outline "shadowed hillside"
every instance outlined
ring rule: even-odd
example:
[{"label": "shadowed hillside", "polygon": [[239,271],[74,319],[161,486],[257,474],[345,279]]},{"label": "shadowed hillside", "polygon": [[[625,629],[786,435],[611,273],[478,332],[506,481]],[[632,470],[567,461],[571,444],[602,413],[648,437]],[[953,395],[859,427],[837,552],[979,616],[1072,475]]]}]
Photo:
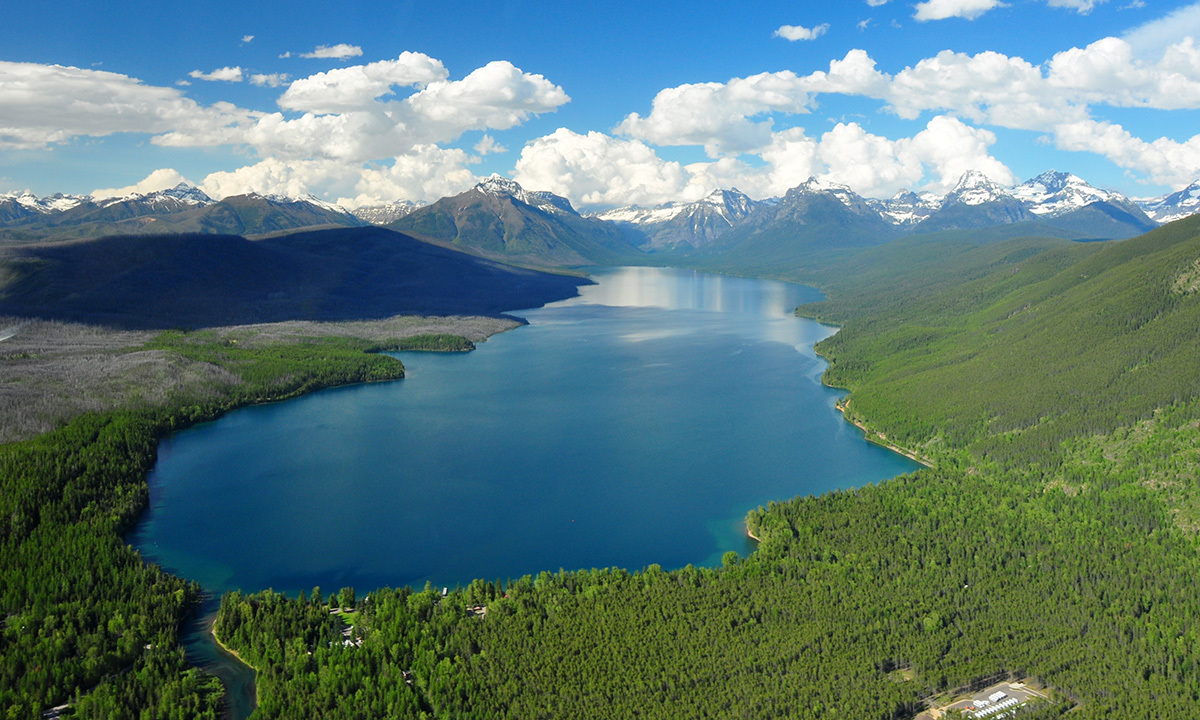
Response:
[{"label": "shadowed hillside", "polygon": [[257,241],[231,235],[119,236],[68,244],[11,248],[0,254],[0,314],[97,323],[126,328],[201,327],[296,319],[327,320],[383,318],[402,313],[437,314],[490,314],[536,306],[576,295],[576,288],[587,280],[519,269],[424,243],[392,231],[374,227],[330,229],[290,234]]}]

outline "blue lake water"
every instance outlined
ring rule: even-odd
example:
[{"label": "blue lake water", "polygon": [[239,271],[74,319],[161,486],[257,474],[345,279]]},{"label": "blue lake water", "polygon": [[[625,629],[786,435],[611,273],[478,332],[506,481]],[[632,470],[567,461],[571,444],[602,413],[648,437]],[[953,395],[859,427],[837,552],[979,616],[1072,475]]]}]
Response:
[{"label": "blue lake water", "polygon": [[518,313],[530,325],[493,337],[468,354],[401,353],[408,375],[403,381],[338,388],[281,403],[243,409],[164,439],[150,482],[150,508],[128,539],[144,556],[214,592],[271,588],[287,592],[352,585],[362,593],[382,585],[463,585],[476,577],[501,580],[558,568],[716,565],[725,551],[751,552],[742,521],[748,510],[774,500],[876,482],[917,468],[914,462],[866,442],[833,408],[839,393],[819,384],[824,365],[811,348],[833,330],[791,314],[796,305],[820,298],[816,291],[800,286],[668,269],[624,268],[598,271],[578,298]]}]

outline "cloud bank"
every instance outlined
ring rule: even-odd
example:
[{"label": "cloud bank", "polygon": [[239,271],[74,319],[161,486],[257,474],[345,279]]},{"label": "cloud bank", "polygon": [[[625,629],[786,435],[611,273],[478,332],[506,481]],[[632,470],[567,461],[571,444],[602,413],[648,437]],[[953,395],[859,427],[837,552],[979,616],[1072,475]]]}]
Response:
[{"label": "cloud bank", "polygon": [[[1109,108],[1183,112],[1200,108],[1200,49],[1187,28],[1200,26],[1199,3],[1124,35],[1064,50],[1039,63],[997,52],[964,53],[947,50],[887,73],[866,50],[854,49],[819,70],[802,73],[786,70],[664,88],[651,99],[647,112],[629,112],[608,131],[561,128],[518,147],[513,174],[523,184],[564,194],[580,205],[646,204],[702,197],[718,187],[736,186],[756,197],[779,195],[811,176],[848,184],[863,195],[886,196],[904,188],[946,190],[967,169],[980,169],[1001,183],[1016,179],[994,151],[997,129],[1032,132],[1057,149],[1098,154],[1137,177],[1178,188],[1200,175],[1200,136],[1143,138],[1104,115]],[[246,155],[245,166],[208,175],[200,185],[215,198],[251,191],[293,194],[312,192],[358,204],[406,199],[431,200],[469,187],[477,179],[472,166],[508,151],[498,135],[569,103],[568,92],[548,79],[500,59],[455,77],[438,58],[406,51],[393,58],[349,65],[293,78],[284,73],[253,73],[237,65],[189,73],[192,79],[276,88],[275,110],[247,109],[229,102],[199,103],[179,87],[156,87],[119,73],[35,63],[0,62],[0,149],[45,150],[77,139],[125,133],[145,134],[153,145],[182,148],[230,147]],[[879,112],[912,124],[905,136],[883,137],[861,121],[826,122],[813,116],[824,95],[873,100]],[[915,8],[929,17],[976,18],[1001,4],[992,0],[931,0]],[[166,168],[136,184],[103,191],[119,194],[174,185],[181,176]],[[675,147],[702,147],[707,158],[686,164],[659,155]],[[362,53],[355,45],[321,47],[309,55],[345,59]],[[1084,14],[1100,4],[1098,0],[1048,0],[1049,4]],[[782,26],[779,36],[812,39],[825,27]]]}]

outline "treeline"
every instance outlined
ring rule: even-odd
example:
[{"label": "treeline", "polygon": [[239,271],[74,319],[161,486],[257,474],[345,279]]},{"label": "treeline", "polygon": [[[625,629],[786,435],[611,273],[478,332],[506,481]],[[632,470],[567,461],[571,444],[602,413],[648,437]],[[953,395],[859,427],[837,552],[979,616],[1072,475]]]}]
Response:
[{"label": "treeline", "polygon": [[803,310],[843,325],[821,348],[833,361],[827,378],[851,389],[850,413],[936,460],[936,468],[861,489],[775,503],[747,517],[761,547],[747,559],[726,555],[725,567],[544,573],[504,584],[479,581],[451,594],[383,590],[358,603],[361,646],[320,645],[329,610],[271,593],[226,598],[221,635],[261,669],[262,717],[306,717],[387,707],[397,717],[489,718],[752,717],[897,719],[913,717],[932,696],[991,677],[1030,677],[1053,693],[1029,717],[1192,718],[1200,701],[1200,613],[1196,478],[1200,475],[1199,297],[1177,279],[1200,257],[1200,221],[1174,225],[1125,243],[1081,245],[1035,238],[974,245],[957,237],[917,238],[861,253],[823,270],[832,301]]},{"label": "treeline", "polygon": [[281,398],[327,386],[403,377],[403,366],[396,359],[363,351],[400,348],[399,342],[374,346],[346,339],[316,340],[264,348],[240,348],[205,333],[168,332],[157,337],[149,347],[221,366],[243,380],[221,398],[175,397],[169,405],[79,417],[60,429],[25,442],[0,445],[0,609],[5,620],[0,633],[0,707],[5,718],[35,718],[46,709],[69,701],[79,717],[217,717],[222,695],[218,681],[186,666],[178,636],[179,625],[198,600],[199,587],[146,564],[121,538],[147,504],[146,476],[155,460],[160,435],[248,403]]}]

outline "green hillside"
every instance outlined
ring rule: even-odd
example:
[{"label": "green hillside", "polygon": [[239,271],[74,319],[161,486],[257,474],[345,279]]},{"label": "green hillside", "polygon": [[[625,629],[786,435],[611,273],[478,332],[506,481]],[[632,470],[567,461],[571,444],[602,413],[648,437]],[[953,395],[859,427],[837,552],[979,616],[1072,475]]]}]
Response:
[{"label": "green hillside", "polygon": [[[932,448],[938,444],[971,450],[976,459],[988,458],[1001,463],[1060,462],[1065,439],[1104,433],[1150,418],[1156,410],[1194,399],[1200,386],[1200,301],[1190,283],[1200,251],[1200,218],[1176,223],[1128,241],[1090,244],[1021,240],[942,252],[938,273],[907,272],[922,287],[873,281],[871,274],[830,280],[831,302],[801,310],[845,327],[818,348],[835,363],[826,378],[833,384],[853,389],[853,410],[905,444]],[[876,277],[893,272],[905,248],[900,245],[863,262],[874,266]]]}]

